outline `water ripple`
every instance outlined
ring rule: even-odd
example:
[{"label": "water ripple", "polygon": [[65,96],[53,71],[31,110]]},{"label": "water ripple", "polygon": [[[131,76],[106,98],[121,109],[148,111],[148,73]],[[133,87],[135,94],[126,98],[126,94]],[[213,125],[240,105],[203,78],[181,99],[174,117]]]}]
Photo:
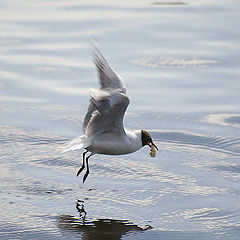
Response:
[{"label": "water ripple", "polygon": [[182,131],[174,131],[168,130],[170,131],[162,130],[149,130],[154,139],[164,143],[170,143],[181,146],[191,148],[196,151],[196,150],[200,150],[202,149],[211,151],[215,153],[231,155],[232,156],[239,157],[240,155],[240,138],[232,137],[233,138],[228,137],[212,136],[204,135],[190,132]]},{"label": "water ripple", "polygon": [[48,136],[34,132],[29,132],[22,129],[6,126],[5,127],[1,127],[0,133],[1,131],[0,138],[0,143],[4,144],[9,143],[26,143],[31,145],[58,144],[64,143],[67,139],[60,138],[58,137]]},{"label": "water ripple", "polygon": [[223,126],[228,126],[238,128],[240,128],[240,114],[209,114],[211,115],[207,115],[203,120],[204,121],[213,124],[217,124]]},{"label": "water ripple", "polygon": [[227,228],[232,227],[238,227],[238,232],[239,230],[240,224],[236,223],[238,218],[239,220],[238,209],[232,210],[221,210],[217,208],[200,208],[198,209],[186,209],[178,210],[175,212],[170,213],[175,216],[177,218],[188,220],[194,220],[196,221],[203,222],[207,229],[210,230],[215,230]]},{"label": "water ripple", "polygon": [[150,57],[145,57],[137,59],[132,60],[131,62],[138,65],[150,67],[170,68],[181,68],[192,67],[205,66],[210,64],[214,64],[219,63],[215,60],[207,59],[202,59],[194,57],[192,58],[182,58],[158,57],[152,56]]}]

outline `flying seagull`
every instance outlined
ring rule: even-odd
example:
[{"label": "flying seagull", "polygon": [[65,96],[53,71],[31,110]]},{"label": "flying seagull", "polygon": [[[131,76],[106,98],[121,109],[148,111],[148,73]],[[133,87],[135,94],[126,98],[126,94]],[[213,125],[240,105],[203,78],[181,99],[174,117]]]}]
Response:
[{"label": "flying seagull", "polygon": [[82,126],[84,134],[73,140],[64,148],[63,153],[71,150],[84,149],[82,166],[77,173],[77,177],[84,169],[86,164],[87,169],[83,179],[83,184],[89,175],[89,158],[95,154],[116,155],[120,155],[132,153],[147,145],[151,148],[150,155],[155,158],[157,148],[148,132],[144,130],[138,130],[132,131],[124,128],[123,122],[123,118],[130,101],[126,94],[126,87],[124,82],[120,76],[112,69],[98,49],[95,46],[94,51],[94,62],[98,72],[100,87],[100,89],[92,89],[90,103]]}]

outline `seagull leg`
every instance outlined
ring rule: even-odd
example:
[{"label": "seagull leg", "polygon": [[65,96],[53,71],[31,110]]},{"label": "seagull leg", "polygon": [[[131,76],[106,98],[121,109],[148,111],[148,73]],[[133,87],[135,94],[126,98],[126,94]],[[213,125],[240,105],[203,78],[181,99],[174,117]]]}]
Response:
[{"label": "seagull leg", "polygon": [[79,175],[85,167],[85,156],[88,151],[85,151],[83,154],[83,160],[81,168],[79,169],[77,173],[77,178]]},{"label": "seagull leg", "polygon": [[87,177],[89,173],[89,166],[88,162],[89,158],[93,155],[92,153],[86,158],[87,170],[83,178],[83,184],[87,178]]}]

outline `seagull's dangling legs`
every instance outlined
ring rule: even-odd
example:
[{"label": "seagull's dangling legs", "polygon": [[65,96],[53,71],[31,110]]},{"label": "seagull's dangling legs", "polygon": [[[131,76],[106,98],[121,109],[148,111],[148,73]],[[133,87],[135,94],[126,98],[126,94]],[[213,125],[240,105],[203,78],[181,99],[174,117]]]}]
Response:
[{"label": "seagull's dangling legs", "polygon": [[87,178],[87,177],[89,173],[89,166],[88,161],[91,156],[95,154],[92,153],[86,158],[87,170],[83,178],[83,184]]},{"label": "seagull's dangling legs", "polygon": [[85,156],[88,151],[85,151],[83,154],[83,160],[81,168],[79,169],[77,173],[77,178],[79,175],[85,167]]}]

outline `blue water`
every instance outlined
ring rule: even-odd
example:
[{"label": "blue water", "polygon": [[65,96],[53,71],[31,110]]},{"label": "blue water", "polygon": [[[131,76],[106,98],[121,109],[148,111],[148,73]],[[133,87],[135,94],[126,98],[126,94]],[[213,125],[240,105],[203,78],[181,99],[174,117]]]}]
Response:
[{"label": "blue water", "polygon": [[[239,5],[237,0],[223,1],[120,1],[39,1],[10,0],[0,2],[0,113],[0,239],[7,239],[146,239],[240,239],[240,161],[240,83],[239,52],[240,28]],[[132,129],[145,129],[150,132],[159,148],[156,158],[150,158],[148,147],[127,156],[110,156],[96,155],[90,159],[91,172],[86,182],[82,185],[82,176],[76,178],[76,173],[81,165],[82,151],[60,154],[59,147],[81,134],[81,125],[89,100],[89,89],[98,87],[96,72],[92,59],[91,46],[92,42],[98,42],[99,47],[108,61],[126,82],[128,95],[131,101],[125,117],[125,125]]]}]

